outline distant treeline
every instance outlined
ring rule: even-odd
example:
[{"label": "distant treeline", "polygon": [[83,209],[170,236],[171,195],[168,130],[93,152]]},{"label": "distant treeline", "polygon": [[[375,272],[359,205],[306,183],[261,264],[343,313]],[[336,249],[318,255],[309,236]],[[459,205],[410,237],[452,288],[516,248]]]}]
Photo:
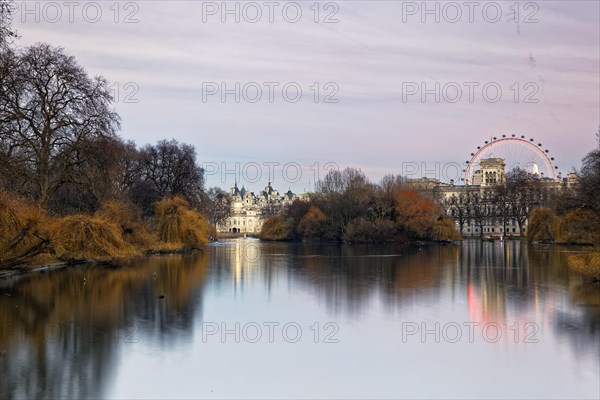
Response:
[{"label": "distant treeline", "polygon": [[267,219],[263,225],[261,237],[270,240],[306,240],[362,242],[405,242],[418,239],[448,241],[461,239],[453,222],[444,215],[443,208],[435,202],[432,197],[411,187],[405,179],[400,176],[389,175],[383,178],[380,184],[372,184],[361,170],[349,168],[342,171],[330,171],[317,185],[316,193],[312,194],[309,201],[295,201],[280,213]]}]

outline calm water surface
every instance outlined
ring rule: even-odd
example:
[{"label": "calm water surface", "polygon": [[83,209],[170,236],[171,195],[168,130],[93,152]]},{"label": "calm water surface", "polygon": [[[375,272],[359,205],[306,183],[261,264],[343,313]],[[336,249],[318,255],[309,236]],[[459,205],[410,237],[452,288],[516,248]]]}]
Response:
[{"label": "calm water surface", "polygon": [[461,245],[412,247],[263,243],[248,238],[214,243],[202,254],[150,257],[115,268],[93,266],[64,269],[0,280],[0,398],[201,398],[264,397],[491,398],[600,398],[600,289],[584,285],[580,277],[568,271],[565,258],[577,248],[529,246],[522,242],[490,243],[467,241]]}]

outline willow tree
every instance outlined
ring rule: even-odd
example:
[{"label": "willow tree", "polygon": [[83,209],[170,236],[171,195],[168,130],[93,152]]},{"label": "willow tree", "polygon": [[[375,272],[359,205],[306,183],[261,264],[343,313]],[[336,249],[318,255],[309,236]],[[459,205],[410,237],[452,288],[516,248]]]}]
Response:
[{"label": "willow tree", "polygon": [[19,50],[5,50],[0,55],[0,126],[1,156],[10,167],[22,166],[21,173],[27,174],[24,179],[29,185],[27,194],[35,198],[40,206],[46,208],[49,200],[62,185],[76,180],[77,166],[84,162],[79,155],[86,143],[104,137],[114,137],[119,125],[119,118],[112,108],[113,98],[107,81],[102,77],[90,77],[73,56],[67,55],[63,49],[41,43]]}]

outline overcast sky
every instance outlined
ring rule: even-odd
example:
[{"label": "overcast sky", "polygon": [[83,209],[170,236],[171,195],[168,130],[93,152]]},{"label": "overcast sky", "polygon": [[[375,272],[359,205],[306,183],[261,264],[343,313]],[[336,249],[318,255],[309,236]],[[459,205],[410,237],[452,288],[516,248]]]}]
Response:
[{"label": "overcast sky", "polygon": [[[422,2],[367,1],[307,2],[226,2],[231,14],[224,13],[225,2],[186,1],[84,2],[19,2],[15,23],[22,45],[43,41],[66,48],[92,74],[101,74],[119,88],[117,110],[122,118],[122,136],[141,145],[167,137],[196,145],[199,161],[207,164],[209,184],[229,188],[235,180],[233,172],[223,183],[221,168],[235,170],[235,163],[240,163],[241,183],[255,191],[264,185],[272,168],[274,185],[281,190],[303,191],[313,187],[318,164],[320,177],[326,172],[327,163],[358,167],[376,181],[385,173],[400,173],[415,163],[432,177],[449,178],[435,162],[463,164],[477,147],[492,136],[515,134],[533,138],[548,149],[563,173],[579,166],[581,158],[596,145],[594,135],[600,123],[600,10],[598,1],[550,1],[516,2],[427,3],[428,9],[440,12],[425,15]],[[255,184],[256,166],[261,165],[262,178]],[[240,102],[235,102],[236,81],[239,85]],[[297,102],[293,102],[298,86],[303,91]],[[296,179],[296,164],[303,168],[302,175]],[[222,99],[222,84],[231,92]],[[421,88],[432,90],[422,99]],[[259,87],[263,97],[254,102]],[[457,87],[462,91],[462,97],[456,101]],[[287,162],[287,181],[282,177]],[[281,93],[287,83],[287,98]],[[98,3],[103,15],[96,14]]]}]

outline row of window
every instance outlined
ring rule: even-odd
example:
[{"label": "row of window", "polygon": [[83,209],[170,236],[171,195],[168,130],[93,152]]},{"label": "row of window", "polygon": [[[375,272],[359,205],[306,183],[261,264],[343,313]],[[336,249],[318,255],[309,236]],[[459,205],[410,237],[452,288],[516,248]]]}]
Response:
[{"label": "row of window", "polygon": [[[490,228],[484,227],[483,229],[483,233],[496,233],[495,229],[494,227]],[[507,228],[506,233],[516,233],[516,228],[512,227],[514,228]],[[479,228],[474,228],[472,233],[479,233]],[[503,228],[499,228],[498,234],[499,233],[504,233]],[[472,229],[468,228],[466,229],[467,233],[471,233],[471,230]],[[523,233],[525,233],[525,229],[523,229]]]},{"label": "row of window", "polygon": [[[518,224],[516,220],[517,219],[511,218],[513,219],[507,219],[506,222],[507,225],[513,225],[517,226]],[[483,221],[483,225],[492,225],[496,226],[497,224],[498,223],[493,223],[489,221]]]},{"label": "row of window", "polygon": [[[231,221],[231,220],[227,222],[227,225],[232,226],[236,226],[240,225],[244,226],[246,225],[246,221],[242,220],[242,221],[235,220]],[[249,219],[248,224],[249,226],[253,225],[253,221]],[[259,220],[257,225],[262,225],[262,222],[260,221]]]}]

